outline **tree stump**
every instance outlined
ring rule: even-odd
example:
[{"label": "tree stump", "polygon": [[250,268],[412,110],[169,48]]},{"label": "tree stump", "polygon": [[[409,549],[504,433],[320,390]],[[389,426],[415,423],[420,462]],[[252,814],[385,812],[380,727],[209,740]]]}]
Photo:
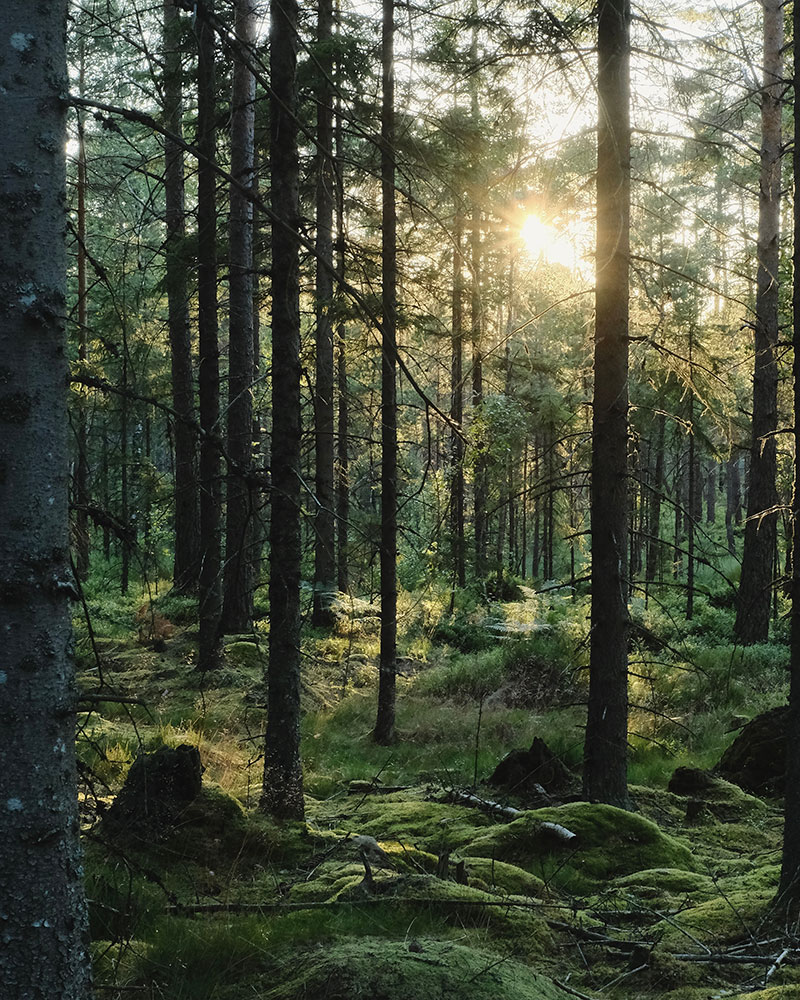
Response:
[{"label": "tree stump", "polygon": [[114,833],[132,833],[161,840],[170,833],[183,810],[197,797],[201,790],[203,769],[197,748],[186,743],[175,748],[165,746],[150,754],[142,754],[134,760],[124,784],[104,818],[104,827]]}]

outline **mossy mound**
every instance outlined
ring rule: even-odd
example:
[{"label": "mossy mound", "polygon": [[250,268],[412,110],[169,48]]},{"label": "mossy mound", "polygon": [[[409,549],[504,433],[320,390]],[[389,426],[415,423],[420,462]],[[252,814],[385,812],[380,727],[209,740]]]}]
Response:
[{"label": "mossy mound", "polygon": [[353,815],[356,803],[351,800],[310,803],[310,810],[317,828],[329,824],[343,831],[373,836],[382,843],[412,845],[424,851],[438,855],[443,849],[455,850],[471,842],[480,830],[493,824],[493,820],[476,810],[443,803],[426,801],[420,792],[408,791],[379,796],[367,796],[358,802],[357,815]]},{"label": "mossy mound", "polygon": [[[372,1000],[434,1000],[457,996],[462,1000],[494,1000],[498,996],[508,1000],[565,1000],[566,994],[549,979],[510,959],[448,942],[429,940],[388,941],[377,938],[364,938],[357,941],[338,942],[300,954],[295,952],[285,957],[282,967],[270,970],[260,983],[248,980],[253,994],[269,996],[271,1000],[299,1000],[315,996],[324,997],[328,1000],[352,1000],[358,996]],[[235,1000],[243,994],[239,985],[220,989],[215,995],[220,1000]]]},{"label": "mossy mound", "polygon": [[800,1000],[800,985],[785,985],[781,986],[775,986],[754,992],[743,994],[737,994],[737,1000]]},{"label": "mossy mound", "polygon": [[471,856],[468,860],[467,869],[471,886],[477,880],[491,890],[518,896],[541,898],[546,892],[545,884],[541,879],[516,865],[486,857]]},{"label": "mossy mound", "polygon": [[715,897],[683,911],[679,915],[656,925],[653,932],[660,935],[660,947],[673,952],[696,951],[699,941],[713,949],[748,937],[756,931],[776,893],[780,869],[775,865],[768,865],[736,876],[718,880]]},{"label": "mossy mound", "polygon": [[701,769],[680,767],[674,773],[670,781],[669,790],[680,797],[688,808],[687,819],[692,814],[702,819],[703,815],[712,817],[722,822],[736,822],[746,818],[755,819],[769,812],[769,807],[765,802],[729,781]]},{"label": "mossy mound", "polygon": [[[611,806],[582,802],[530,811],[508,825],[493,827],[462,850],[466,856],[492,857],[518,864],[567,891],[581,894],[594,891],[612,879],[644,869],[663,868],[694,870],[695,866],[690,850],[674,838],[663,833],[656,824],[640,816]],[[576,834],[576,840],[568,843],[560,842],[544,827],[545,822],[559,824]]]},{"label": "mossy mound", "polygon": [[653,909],[653,920],[657,915],[655,911],[683,906],[688,902],[695,904],[709,900],[718,894],[711,877],[679,869],[657,868],[632,873],[615,879],[603,894],[589,901],[592,908],[615,909],[635,909],[638,905],[645,911]]},{"label": "mossy mound", "polygon": [[237,640],[227,644],[224,649],[226,661],[233,667],[244,669],[254,674],[258,674],[265,667],[267,660],[267,650],[266,643],[261,644],[245,640]]}]

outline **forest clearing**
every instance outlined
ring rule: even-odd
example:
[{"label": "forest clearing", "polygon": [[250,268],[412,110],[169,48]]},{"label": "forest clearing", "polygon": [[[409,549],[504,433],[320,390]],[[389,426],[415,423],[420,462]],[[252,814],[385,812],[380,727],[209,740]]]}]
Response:
[{"label": "forest clearing", "polygon": [[800,995],[800,356],[795,346],[800,313],[800,3],[698,4],[492,0],[315,0],[3,0],[0,24],[0,700],[0,998],[12,1000],[489,1000],[794,998]]}]

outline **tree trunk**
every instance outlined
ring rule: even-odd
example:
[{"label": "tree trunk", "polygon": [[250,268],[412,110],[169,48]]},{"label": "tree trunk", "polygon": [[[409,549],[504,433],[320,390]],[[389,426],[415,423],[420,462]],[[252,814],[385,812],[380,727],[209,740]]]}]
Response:
[{"label": "tree trunk", "polygon": [[[175,541],[173,579],[175,590],[182,594],[196,592],[200,567],[199,536],[199,507],[195,434],[194,430],[195,410],[188,300],[183,149],[176,143],[165,137],[165,175],[164,179],[166,238],[165,243],[166,283],[171,369],[172,406],[177,416],[173,426],[175,465]],[[166,130],[181,138],[183,117],[180,20],[174,0],[164,0],[163,11],[164,35],[164,116]]]},{"label": "tree trunk", "polygon": [[661,544],[660,540],[661,524],[661,504],[664,481],[664,459],[665,417],[663,413],[658,413],[656,420],[655,460],[651,484],[651,495],[649,505],[648,536],[646,566],[646,579],[648,584],[654,582],[659,576],[661,561]]},{"label": "tree trunk", "polygon": [[337,573],[335,539],[334,434],[334,348],[331,309],[333,297],[333,218],[335,183],[333,156],[333,62],[331,51],[333,20],[333,0],[319,0],[316,63],[318,77],[317,96],[316,259],[316,371],[314,405],[315,425],[315,467],[316,511],[314,526],[315,565],[312,621],[316,626],[330,627],[334,622],[332,605],[337,589]]},{"label": "tree trunk", "polygon": [[776,351],[778,336],[779,245],[781,166],[781,143],[783,7],[779,0],[764,0],[764,74],[761,107],[762,130],[754,349],[752,445],[747,510],[741,576],[734,633],[738,642],[746,645],[768,640],[773,557],[777,534],[776,447],[778,374]]},{"label": "tree trunk", "polygon": [[450,493],[451,499],[451,510],[450,515],[452,543],[453,575],[455,586],[464,588],[466,584],[464,521],[465,516],[464,503],[465,494],[464,483],[463,398],[463,265],[463,216],[459,194],[456,198],[453,239],[453,252],[451,358],[451,397],[450,416],[452,421],[450,449],[451,453]]},{"label": "tree trunk", "polygon": [[[792,561],[790,590],[791,598],[790,675],[789,710],[786,733],[786,769],[783,848],[778,900],[785,905],[793,904],[796,908],[800,895],[800,559],[794,557]],[[800,179],[800,143],[794,143],[792,153],[793,174],[795,194],[793,206],[793,285],[792,290],[794,351],[793,362],[794,445],[795,451],[793,494],[792,498],[793,552],[798,553],[798,534],[800,526],[800,199],[796,196]],[[793,7],[793,70],[795,98],[793,112],[795,135],[800,134],[800,3]]]},{"label": "tree trunk", "polygon": [[[86,207],[87,173],[84,115],[82,109],[77,111],[78,152],[77,175],[77,287],[78,358],[82,368],[88,360],[88,310],[86,268]],[[88,489],[89,468],[88,461],[88,427],[85,400],[80,397],[77,408],[76,452],[74,494],[77,509],[74,520],[75,567],[78,578],[82,582],[87,579],[89,570],[89,539],[87,509],[89,500]],[[85,43],[81,38],[79,57],[79,88],[82,95],[85,88]]]},{"label": "tree trunk", "polygon": [[301,423],[300,391],[299,230],[299,171],[297,154],[298,110],[296,75],[298,41],[296,0],[287,0],[273,9],[270,27],[270,66],[271,70],[270,121],[272,236],[272,495],[270,525],[270,617],[267,725],[264,750],[264,771],[261,809],[277,817],[302,819],[304,812],[302,773],[300,758],[300,580],[301,556],[300,501]]},{"label": "tree trunk", "polygon": [[75,703],[70,601],[77,595],[70,568],[68,523],[67,348],[65,329],[66,267],[64,244],[66,113],[65,0],[41,4],[10,0],[0,7],[0,34],[4,40],[2,100],[0,104],[4,204],[0,267],[5,280],[4,311],[0,332],[0,508],[4,513],[0,538],[0,629],[3,645],[0,679],[0,797],[3,819],[2,942],[0,968],[3,995],[14,1000],[85,1000],[91,993],[87,924],[82,882],[75,756]]},{"label": "tree trunk", "polygon": [[[222,596],[221,561],[221,472],[219,451],[208,435],[219,435],[219,367],[216,240],[215,109],[216,86],[215,71],[214,32],[205,17],[198,17],[196,24],[198,40],[198,271],[199,385],[200,424],[204,433],[200,448],[200,542],[202,557],[199,581],[199,641],[198,668],[202,672],[219,668],[221,652],[220,620]],[[212,14],[212,3],[208,2],[205,8]]]},{"label": "tree trunk", "polygon": [[[349,461],[349,398],[347,368],[347,325],[342,319],[337,327],[337,388],[338,392],[336,505],[337,523],[337,581],[339,591],[345,593],[349,590],[349,555],[348,551],[350,507]],[[345,271],[344,192],[340,177],[336,186],[336,219],[337,275],[340,281],[344,279]],[[341,163],[343,154],[340,99],[337,93],[335,124],[335,154],[337,163]]]},{"label": "tree trunk", "polygon": [[[234,183],[230,186],[229,262],[229,348],[227,438],[228,454],[238,471],[227,473],[224,591],[221,628],[226,633],[244,633],[252,627],[255,578],[254,558],[256,490],[238,470],[249,472],[253,465],[252,406],[252,388],[254,372],[253,308],[253,210],[251,198]],[[249,191],[254,183],[255,152],[254,145],[256,80],[242,57],[234,53],[231,118],[231,175]],[[255,46],[257,9],[254,0],[235,0],[235,37],[244,57],[249,56]]]},{"label": "tree trunk", "polygon": [[630,10],[626,0],[600,0],[598,30],[598,103],[596,308],[592,445],[592,592],[589,699],[584,757],[583,793],[588,799],[623,807],[628,806],[627,779],[627,647],[629,620],[627,605],[628,582],[625,577],[628,524],[627,440],[628,428],[628,306],[629,302],[630,110],[629,50]]},{"label": "tree trunk", "polygon": [[374,735],[376,742],[386,745],[394,740],[397,639],[397,436],[396,381],[397,264],[396,255],[395,152],[394,71],[394,0],[383,0],[382,37],[382,118],[381,151],[382,207],[382,381],[381,404],[381,547],[380,552],[381,588],[380,668],[377,717]]},{"label": "tree trunk", "polygon": [[727,462],[726,471],[726,512],[725,517],[727,544],[730,555],[735,556],[736,552],[734,532],[733,528],[740,505],[740,486],[738,457],[731,456]]}]

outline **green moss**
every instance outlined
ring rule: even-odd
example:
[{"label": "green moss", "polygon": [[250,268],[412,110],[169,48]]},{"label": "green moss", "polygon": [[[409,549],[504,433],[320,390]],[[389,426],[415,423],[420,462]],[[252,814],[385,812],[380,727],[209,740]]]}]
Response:
[{"label": "green moss", "polygon": [[[493,857],[521,865],[544,879],[572,893],[586,893],[616,877],[644,869],[661,867],[693,870],[695,866],[689,849],[674,838],[663,833],[656,824],[638,815],[606,805],[577,802],[557,807],[531,811],[509,824],[495,827],[470,843],[462,852],[468,856]],[[562,825],[577,835],[574,845],[559,841],[541,825],[547,822]]]},{"label": "green moss", "polygon": [[608,908],[615,905],[621,908],[630,908],[638,904],[644,909],[652,908],[656,910],[669,909],[685,905],[687,901],[696,904],[713,898],[717,893],[712,879],[708,876],[679,869],[657,868],[632,873],[615,879],[600,899],[592,900],[593,905]]},{"label": "green moss", "polygon": [[[258,983],[251,983],[253,993],[274,1000],[298,1000],[312,996],[323,996],[328,1000],[349,1000],[360,997],[376,1000],[426,1000],[457,995],[462,1000],[495,1000],[499,995],[506,1000],[562,1000],[566,995],[548,979],[515,962],[492,953],[429,939],[393,941],[370,937],[359,940],[345,941],[301,954],[282,955],[282,962]],[[233,1000],[242,995],[234,986],[216,993],[219,1000]]]},{"label": "green moss", "polygon": [[373,836],[381,842],[412,845],[428,852],[437,854],[446,849],[454,850],[472,841],[480,830],[491,825],[493,820],[474,809],[424,800],[422,791],[411,791],[388,795],[353,798],[309,805],[316,825],[334,825],[343,831]]},{"label": "green moss", "polygon": [[228,643],[224,649],[226,661],[233,667],[245,669],[252,673],[257,674],[263,671],[266,661],[266,645],[248,641],[240,640]]},{"label": "green moss", "polygon": [[471,885],[474,879],[478,879],[490,889],[517,896],[540,897],[546,893],[546,887],[541,879],[525,870],[512,864],[490,858],[471,856],[468,860],[467,869]]},{"label": "green moss", "polygon": [[729,942],[749,937],[765,914],[776,893],[779,874],[778,865],[768,865],[728,879],[721,879],[715,884],[716,896],[695,906],[681,911],[680,915],[655,925],[654,933],[660,935],[660,946],[670,951],[696,951],[698,940],[710,948],[720,947]]}]

